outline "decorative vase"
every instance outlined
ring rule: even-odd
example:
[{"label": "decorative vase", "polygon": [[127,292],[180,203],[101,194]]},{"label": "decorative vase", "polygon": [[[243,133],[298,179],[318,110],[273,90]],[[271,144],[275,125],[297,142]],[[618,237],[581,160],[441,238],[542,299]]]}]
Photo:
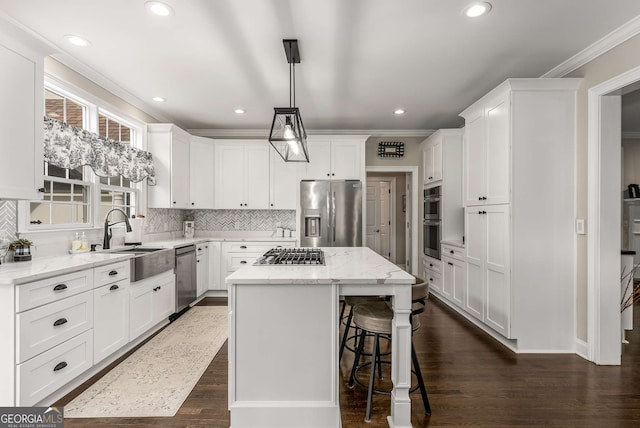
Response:
[{"label": "decorative vase", "polygon": [[32,259],[32,256],[30,250],[30,246],[17,246],[13,254],[13,261],[15,262],[24,261],[28,261]]}]

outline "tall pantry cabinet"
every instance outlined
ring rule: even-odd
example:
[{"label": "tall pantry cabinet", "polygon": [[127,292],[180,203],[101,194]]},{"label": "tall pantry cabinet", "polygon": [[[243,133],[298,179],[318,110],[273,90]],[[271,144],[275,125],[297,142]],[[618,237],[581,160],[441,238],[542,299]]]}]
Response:
[{"label": "tall pantry cabinet", "polygon": [[461,113],[465,120],[463,160],[467,283],[464,310],[506,338],[518,352],[573,352],[575,345],[575,287],[574,180],[576,109],[576,91],[582,79],[509,79]]}]

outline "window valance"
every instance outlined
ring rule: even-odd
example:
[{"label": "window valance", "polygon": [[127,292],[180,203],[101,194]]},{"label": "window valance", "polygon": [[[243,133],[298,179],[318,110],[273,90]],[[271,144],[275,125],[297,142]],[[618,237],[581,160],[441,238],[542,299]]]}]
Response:
[{"label": "window valance", "polygon": [[155,185],[155,172],[151,153],[100,136],[86,130],[69,125],[59,120],[48,117],[44,117],[44,157],[46,161],[55,166],[62,168],[76,168],[80,166],[89,165],[94,171],[96,175],[103,177],[122,176],[134,182],[139,182],[146,178],[149,185]]}]

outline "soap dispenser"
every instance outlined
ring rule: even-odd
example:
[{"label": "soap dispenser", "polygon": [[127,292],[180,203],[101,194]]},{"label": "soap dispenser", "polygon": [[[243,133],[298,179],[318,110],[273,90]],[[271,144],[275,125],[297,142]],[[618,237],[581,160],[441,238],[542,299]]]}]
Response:
[{"label": "soap dispenser", "polygon": [[71,242],[71,250],[76,251],[80,250],[81,244],[81,243],[78,232],[75,233],[75,237]]}]

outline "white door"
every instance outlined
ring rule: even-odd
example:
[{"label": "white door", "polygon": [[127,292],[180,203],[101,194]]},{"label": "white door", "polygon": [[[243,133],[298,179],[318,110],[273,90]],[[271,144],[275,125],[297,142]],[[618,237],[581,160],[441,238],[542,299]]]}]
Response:
[{"label": "white door", "polygon": [[423,152],[423,164],[424,184],[428,184],[434,180],[433,157],[433,146],[429,144],[425,148]]},{"label": "white door", "polygon": [[510,141],[509,136],[510,129],[509,124],[509,101],[508,94],[497,99],[486,108],[485,113],[485,134],[486,138],[485,143],[485,191],[483,196],[487,198],[485,202],[488,204],[509,203],[509,185],[510,181],[509,172],[509,153],[510,149],[509,144]]},{"label": "white door", "polygon": [[297,206],[298,197],[300,190],[298,175],[299,163],[295,162],[285,162],[277,152],[272,148],[270,148],[270,192],[270,209],[286,209],[295,210]]},{"label": "white door", "polygon": [[330,172],[331,164],[331,145],[330,140],[317,140],[313,141],[308,141],[307,145],[309,157],[309,162],[306,166],[306,170],[304,175],[305,179],[312,180],[327,180],[331,178]]},{"label": "white door", "polygon": [[391,181],[375,180],[367,180],[367,225],[366,230],[367,240],[367,246],[379,254],[391,261],[392,252],[391,247]]},{"label": "white door", "polygon": [[443,169],[442,146],[442,139],[438,139],[433,145],[433,176],[434,181],[442,180],[443,176]]},{"label": "white door", "polygon": [[361,167],[360,165],[361,161],[360,156],[362,143],[359,141],[331,141],[331,178],[334,179],[344,180],[353,179],[360,179]]},{"label": "white door", "polygon": [[479,319],[483,321],[483,308],[484,304],[483,293],[484,250],[485,240],[485,216],[482,212],[483,207],[472,207],[465,210],[466,256],[466,284],[465,309],[470,313]]},{"label": "white door", "polygon": [[510,329],[510,297],[509,274],[509,241],[508,237],[509,211],[507,205],[483,206],[486,228],[485,261],[485,322],[490,326],[505,336],[509,337]]},{"label": "white door", "polygon": [[464,135],[464,171],[466,172],[465,179],[465,206],[483,204],[481,199],[484,195],[484,119],[482,113],[467,121],[466,120]]},{"label": "white door", "polygon": [[189,172],[190,160],[189,156],[190,148],[190,142],[183,136],[172,133],[171,152],[171,195],[173,208],[186,208],[190,207],[189,178]]}]

